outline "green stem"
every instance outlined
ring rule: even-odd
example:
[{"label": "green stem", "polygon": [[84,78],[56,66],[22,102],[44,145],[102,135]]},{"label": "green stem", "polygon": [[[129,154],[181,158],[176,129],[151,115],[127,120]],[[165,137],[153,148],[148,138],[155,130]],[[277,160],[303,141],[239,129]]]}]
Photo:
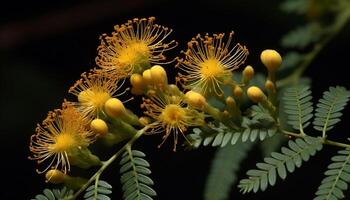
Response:
[{"label": "green stem", "polygon": [[[337,146],[337,147],[346,148],[350,148],[350,144],[342,143],[326,139],[327,138],[322,138],[322,143],[326,145]],[[294,133],[289,131],[283,130],[281,130],[283,133],[289,136],[300,138],[305,138],[306,136],[311,137],[313,136],[309,136],[305,134],[304,135],[299,133]]]},{"label": "green stem", "polygon": [[126,144],[113,155],[106,161],[102,162],[102,165],[100,169],[83,185],[74,195],[69,198],[69,200],[73,200],[77,198],[92,182],[96,180],[111,163],[123,152],[124,152],[127,147],[130,146],[144,133],[151,125],[147,125],[149,126],[146,126],[142,129],[138,131],[137,132],[130,141]]},{"label": "green stem", "polygon": [[334,25],[329,28],[329,35],[328,35],[315,45],[312,51],[307,54],[306,55],[303,61],[300,65],[292,74],[287,77],[283,79],[278,81],[277,84],[278,87],[282,87],[286,86],[290,84],[294,84],[298,82],[301,76],[304,72],[309,66],[315,58],[328,43],[342,30],[349,20],[350,16],[350,8],[345,8],[342,12],[342,13],[338,15],[338,19]]}]

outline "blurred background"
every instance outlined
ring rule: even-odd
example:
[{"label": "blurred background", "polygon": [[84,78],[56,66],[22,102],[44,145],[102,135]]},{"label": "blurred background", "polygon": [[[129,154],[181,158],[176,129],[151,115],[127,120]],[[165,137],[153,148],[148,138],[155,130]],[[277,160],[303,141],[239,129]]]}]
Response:
[{"label": "blurred background", "polygon": [[[250,53],[248,60],[259,72],[264,70],[259,61],[260,52],[267,48],[278,49],[282,54],[287,50],[280,47],[280,38],[288,31],[305,21],[304,17],[285,13],[280,10],[280,1],[272,0],[259,1],[237,0],[193,1],[171,0],[73,0],[49,1],[38,0],[34,1],[9,1],[0,8],[0,63],[1,103],[0,122],[1,182],[0,199],[29,199],[42,192],[43,188],[50,187],[44,183],[44,177],[35,173],[36,163],[27,159],[29,152],[28,143],[37,123],[42,121],[46,116],[48,111],[60,107],[62,100],[66,98],[73,100],[73,96],[67,94],[68,89],[79,77],[81,73],[95,67],[96,48],[99,44],[99,34],[113,32],[113,25],[125,23],[128,19],[153,16],[157,18],[157,23],[175,29],[170,37],[179,41],[179,46],[169,54],[169,58],[173,58],[186,48],[187,42],[198,33],[211,33],[235,31],[235,41],[247,46]],[[159,136],[149,136],[136,144],[135,148],[142,150],[146,153],[151,164],[152,175],[158,195],[157,199],[167,200],[184,199],[202,199],[205,181],[215,149],[208,146],[195,151],[185,151],[180,147],[176,154],[171,151],[171,142],[166,143],[160,150],[156,145],[161,141]],[[341,85],[350,89],[350,84],[348,70],[350,66],[348,62],[350,41],[350,29],[347,25],[323,50],[306,71],[305,75],[312,78],[313,93],[317,98],[330,86]],[[323,172],[328,164],[329,156],[338,149],[330,147],[323,151],[286,179],[263,193],[243,195],[234,187],[231,193],[231,199],[276,199],[282,196],[286,199],[311,199],[323,177]],[[121,199],[118,164],[116,163],[102,177],[114,186],[113,199]],[[262,160],[258,149],[253,149],[249,154],[249,159],[242,164],[240,177],[243,178],[246,170],[254,167],[254,163]],[[350,108],[346,108],[343,121],[334,131],[342,139],[350,136],[348,122],[350,118]],[[136,110],[138,105],[134,102]],[[168,65],[169,69],[174,65]]]}]

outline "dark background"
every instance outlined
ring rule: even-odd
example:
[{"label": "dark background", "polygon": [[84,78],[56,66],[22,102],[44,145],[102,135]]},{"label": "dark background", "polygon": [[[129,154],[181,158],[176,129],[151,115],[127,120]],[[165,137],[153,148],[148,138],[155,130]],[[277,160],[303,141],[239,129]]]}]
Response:
[{"label": "dark background", "polygon": [[[137,0],[103,1],[91,0],[49,1],[37,0],[23,2],[11,1],[0,7],[0,67],[1,99],[0,124],[1,180],[0,199],[30,199],[47,187],[44,183],[44,178],[35,172],[36,163],[27,159],[29,154],[28,145],[37,123],[46,117],[47,111],[58,108],[64,98],[73,99],[67,92],[68,88],[78,79],[80,74],[95,66],[94,62],[99,34],[112,32],[114,24],[120,24],[135,17],[155,16],[159,24],[173,28],[174,32],[170,37],[179,41],[179,47],[170,54],[170,58],[177,56],[179,51],[185,49],[187,41],[198,33],[228,32],[232,30],[236,32],[235,41],[246,45],[251,53],[247,62],[261,69],[258,58],[261,51],[267,48],[279,49],[282,54],[286,51],[278,46],[282,35],[305,20],[301,17],[280,12],[278,1],[269,0],[263,1],[230,0],[202,1],[154,1]],[[180,148],[176,154],[171,151],[171,141],[159,149],[155,148],[161,139],[157,136],[149,136],[136,144],[136,148],[142,150],[148,155],[158,196],[156,199],[201,199],[206,177],[214,151],[212,148],[202,148],[196,151],[185,151]],[[277,186],[269,188],[265,193],[242,196],[235,187],[231,194],[232,199],[297,199],[311,199],[322,178],[330,157],[337,149],[331,147],[325,149],[284,181],[279,181]],[[316,97],[320,97],[329,86],[342,85],[350,88],[349,76],[347,72],[350,41],[349,34],[349,26],[324,49],[305,73],[313,79],[313,92]],[[118,168],[116,163],[102,177],[114,186],[113,200],[121,197]],[[338,140],[350,137],[348,124],[349,118],[349,108],[347,108],[343,120],[333,132]],[[250,152],[250,159],[244,163],[240,175],[242,179],[246,170],[253,167],[255,162],[262,160],[257,148]]]}]

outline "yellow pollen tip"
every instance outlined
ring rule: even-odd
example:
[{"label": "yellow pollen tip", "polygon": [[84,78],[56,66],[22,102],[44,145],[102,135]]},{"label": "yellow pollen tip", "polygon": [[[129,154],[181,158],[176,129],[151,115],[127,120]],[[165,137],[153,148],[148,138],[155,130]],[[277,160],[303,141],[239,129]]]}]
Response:
[{"label": "yellow pollen tip", "polygon": [[94,119],[90,124],[90,126],[91,130],[99,136],[105,136],[108,132],[108,127],[105,121],[104,121],[100,119]]},{"label": "yellow pollen tip", "polygon": [[104,107],[106,112],[108,116],[118,118],[116,117],[120,117],[125,111],[125,108],[123,104],[119,99],[115,98],[110,98],[110,99],[106,101]]},{"label": "yellow pollen tip", "polygon": [[247,94],[250,100],[251,99],[253,102],[258,103],[264,101],[266,98],[265,94],[263,93],[261,89],[255,86],[253,86],[249,88],[248,87]]},{"label": "yellow pollen tip", "polygon": [[276,71],[280,67],[282,62],[282,58],[278,52],[274,50],[268,49],[261,52],[260,58],[262,62],[269,71]]},{"label": "yellow pollen tip", "polygon": [[66,175],[59,170],[55,169],[54,169],[47,171],[45,175],[46,181],[54,184],[58,184],[63,183]]}]

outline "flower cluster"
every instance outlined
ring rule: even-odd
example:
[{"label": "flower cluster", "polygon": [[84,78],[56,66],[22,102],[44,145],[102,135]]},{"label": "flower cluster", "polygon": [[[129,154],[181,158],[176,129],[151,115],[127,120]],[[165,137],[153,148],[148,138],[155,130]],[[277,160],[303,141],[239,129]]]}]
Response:
[{"label": "flower cluster", "polygon": [[[261,56],[262,61],[269,71],[269,77],[266,83],[267,96],[257,87],[248,87],[250,81],[254,75],[254,69],[250,66],[246,66],[242,74],[242,80],[240,84],[233,80],[233,71],[245,62],[249,52],[245,46],[238,44],[233,45],[233,31],[228,34],[198,35],[188,43],[188,49],[182,52],[185,58],[167,59],[163,53],[177,46],[177,42],[167,39],[173,30],[155,23],[155,17],[129,20],[126,24],[114,26],[115,31],[110,35],[104,34],[100,37],[101,43],[97,50],[96,64],[98,68],[82,74],[80,78],[68,91],[78,99],[72,102],[64,101],[62,108],[49,112],[48,116],[36,130],[36,134],[31,137],[30,150],[32,154],[29,158],[46,164],[43,170],[38,170],[39,174],[46,172],[46,179],[54,184],[71,179],[65,178],[72,165],[82,168],[86,168],[103,163],[87,147],[97,139],[107,146],[130,140],[143,128],[147,129],[146,134],[159,134],[163,136],[159,147],[172,135],[174,139],[173,149],[175,152],[179,139],[179,135],[186,139],[186,134],[191,127],[201,127],[208,126],[212,122],[216,123],[220,122],[233,127],[239,127],[241,120],[240,106],[244,97],[248,96],[251,100],[273,110],[275,106],[269,98],[275,94],[275,84],[274,73],[281,63],[281,59],[278,53],[272,50],[265,51]],[[174,67],[179,67],[181,71],[176,78],[180,85],[170,84],[166,70],[161,66],[167,64]],[[143,102],[141,106],[143,113],[133,113],[124,103],[138,96],[142,96]],[[224,103],[224,109],[213,106],[210,98]],[[123,101],[119,97],[129,92],[135,96]],[[229,95],[224,92],[225,87],[231,89]],[[124,86],[126,82],[130,82],[130,88]],[[172,62],[177,60],[176,65]]]}]

